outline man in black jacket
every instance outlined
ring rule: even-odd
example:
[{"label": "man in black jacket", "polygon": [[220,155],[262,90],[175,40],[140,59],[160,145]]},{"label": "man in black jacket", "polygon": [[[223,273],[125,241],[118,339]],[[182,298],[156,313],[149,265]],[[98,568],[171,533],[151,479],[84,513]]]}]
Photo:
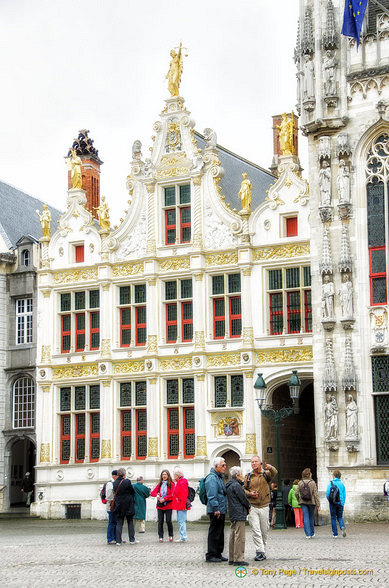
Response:
[{"label": "man in black jacket", "polygon": [[120,468],[117,470],[118,476],[113,485],[113,498],[112,502],[114,503],[113,510],[117,520],[115,533],[116,537],[116,545],[119,546],[122,544],[122,530],[125,518],[127,520],[130,544],[134,544],[140,542],[135,539],[135,535],[133,519],[135,511],[134,500],[134,489],[129,479],[126,479],[126,472],[125,468]]},{"label": "man in black jacket", "polygon": [[243,474],[241,468],[237,466],[233,466],[230,470],[231,479],[226,485],[227,498],[229,514],[231,522],[229,546],[229,565],[250,565],[244,560],[245,542],[245,524],[247,516],[250,510],[250,504],[243,489]]}]

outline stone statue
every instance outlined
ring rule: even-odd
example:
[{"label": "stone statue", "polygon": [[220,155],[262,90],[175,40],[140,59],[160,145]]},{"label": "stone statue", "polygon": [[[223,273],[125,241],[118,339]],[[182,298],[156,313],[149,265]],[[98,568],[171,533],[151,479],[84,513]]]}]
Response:
[{"label": "stone statue", "polygon": [[344,274],[343,280],[341,286],[339,293],[342,309],[342,319],[348,319],[353,317],[353,287],[352,283],[348,274]]},{"label": "stone statue", "polygon": [[304,99],[308,99],[314,97],[315,92],[314,91],[314,65],[312,60],[309,55],[305,55],[303,67],[304,79],[303,89]]},{"label": "stone statue", "polygon": [[179,90],[183,68],[182,42],[180,45],[177,53],[173,48],[170,52],[171,60],[168,73],[167,72],[166,78],[168,81],[168,88],[170,93],[172,97],[179,96]]},{"label": "stone statue", "polygon": [[348,167],[343,159],[340,159],[338,172],[336,182],[337,185],[339,202],[342,203],[350,203],[350,172]]},{"label": "stone statue", "polygon": [[50,238],[51,232],[51,221],[52,219],[51,214],[48,208],[47,204],[44,204],[42,213],[41,215],[37,209],[36,212],[39,216],[42,229],[43,237],[45,237]]},{"label": "stone statue", "polygon": [[149,178],[153,176],[153,172],[154,166],[150,158],[146,158],[145,161],[143,169],[143,173],[144,177]]},{"label": "stone statue", "polygon": [[77,154],[75,149],[71,148],[70,151],[72,156],[66,158],[66,162],[69,170],[71,170],[71,180],[73,189],[82,189],[82,177],[81,168],[82,162],[81,158]]},{"label": "stone statue", "polygon": [[338,433],[338,408],[336,400],[334,396],[330,396],[329,400],[325,406],[325,424],[326,440],[336,440]]},{"label": "stone statue", "polygon": [[242,175],[243,180],[242,181],[240,190],[238,195],[241,201],[242,205],[242,209],[251,212],[252,192],[252,186],[251,182],[247,177],[247,173],[243,172]]},{"label": "stone statue", "polygon": [[334,319],[334,285],[327,274],[324,278],[324,282],[322,285],[322,319]]},{"label": "stone statue", "polygon": [[348,396],[348,401],[345,412],[346,414],[346,438],[351,439],[358,439],[358,407],[353,397],[350,393]]},{"label": "stone statue", "polygon": [[141,150],[142,148],[142,144],[140,140],[135,140],[132,147],[132,155],[133,161],[140,161],[142,156]]},{"label": "stone statue", "polygon": [[336,70],[337,62],[335,58],[335,52],[331,50],[327,50],[326,55],[324,60],[325,82],[325,94],[329,96],[334,96],[336,93]]},{"label": "stone statue", "polygon": [[95,208],[93,209],[97,211],[98,219],[99,223],[102,230],[106,231],[110,229],[110,220],[108,207],[104,196],[102,196],[101,199],[101,203],[99,207],[93,207]]},{"label": "stone statue", "polygon": [[331,206],[331,171],[329,162],[325,160],[322,164],[319,174],[319,183],[321,199],[321,206]]},{"label": "stone statue", "polygon": [[206,128],[203,132],[204,138],[206,143],[205,148],[208,149],[214,149],[216,148],[217,140],[217,136],[215,131],[210,128]]},{"label": "stone statue", "polygon": [[281,124],[276,126],[279,132],[280,147],[283,155],[291,155],[295,153],[293,141],[293,134],[295,127],[293,116],[293,111],[292,113],[292,118],[287,117],[286,113],[282,113],[282,119]]}]

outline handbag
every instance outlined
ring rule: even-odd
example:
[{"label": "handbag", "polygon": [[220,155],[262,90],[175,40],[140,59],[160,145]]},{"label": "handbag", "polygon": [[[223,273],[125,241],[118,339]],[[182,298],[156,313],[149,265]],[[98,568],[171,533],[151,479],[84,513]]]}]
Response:
[{"label": "handbag", "polygon": [[115,501],[117,494],[122,482],[123,482],[125,478],[123,478],[120,482],[116,491],[114,495],[114,497],[112,501],[111,500],[110,508],[110,512],[113,512],[115,507]]}]

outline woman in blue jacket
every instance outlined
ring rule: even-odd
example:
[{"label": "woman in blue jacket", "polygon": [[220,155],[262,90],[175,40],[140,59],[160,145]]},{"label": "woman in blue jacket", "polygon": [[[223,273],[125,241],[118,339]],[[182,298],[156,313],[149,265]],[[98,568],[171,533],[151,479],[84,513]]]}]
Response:
[{"label": "woman in blue jacket", "polygon": [[338,488],[339,492],[339,503],[333,504],[329,499],[329,504],[333,537],[336,538],[338,537],[337,521],[338,523],[343,537],[346,537],[346,533],[345,526],[343,519],[343,512],[346,496],[346,491],[345,487],[343,483],[340,479],[341,477],[341,473],[338,469],[333,472],[333,480],[329,484],[327,488],[326,495],[328,501],[330,494],[331,488],[334,484]]}]

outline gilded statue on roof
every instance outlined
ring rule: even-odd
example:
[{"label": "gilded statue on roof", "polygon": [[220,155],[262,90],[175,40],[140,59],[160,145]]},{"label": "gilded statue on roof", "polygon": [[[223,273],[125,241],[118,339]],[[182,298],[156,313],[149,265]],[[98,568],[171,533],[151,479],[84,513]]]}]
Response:
[{"label": "gilded statue on roof", "polygon": [[166,78],[168,81],[168,88],[170,93],[172,97],[179,96],[179,90],[183,68],[183,63],[182,44],[181,41],[177,52],[174,48],[170,52],[171,59],[168,73],[166,74]]},{"label": "gilded statue on roof", "polygon": [[101,203],[98,207],[94,207],[94,208],[97,212],[98,219],[100,226],[103,231],[106,231],[110,229],[110,219],[108,207],[104,196],[102,196],[101,199]]},{"label": "gilded statue on roof", "polygon": [[52,219],[50,211],[47,204],[44,204],[42,213],[39,212],[39,210],[35,210],[38,215],[41,223],[43,237],[45,237],[50,238],[51,232],[51,221]]},{"label": "gilded statue on roof", "polygon": [[292,110],[292,118],[288,118],[286,113],[282,113],[282,120],[280,125],[275,125],[279,132],[280,147],[283,155],[292,155],[295,153],[293,141],[294,135],[295,124]]},{"label": "gilded statue on roof", "polygon": [[71,157],[66,157],[66,161],[68,168],[71,172],[71,180],[73,189],[78,188],[82,188],[82,177],[81,168],[82,162],[81,158],[77,154],[76,149],[70,148]]},{"label": "gilded statue on roof", "polygon": [[242,181],[240,190],[238,194],[242,204],[242,209],[251,212],[252,194],[252,185],[251,181],[247,177],[247,173],[243,172],[242,175],[243,180]]}]

